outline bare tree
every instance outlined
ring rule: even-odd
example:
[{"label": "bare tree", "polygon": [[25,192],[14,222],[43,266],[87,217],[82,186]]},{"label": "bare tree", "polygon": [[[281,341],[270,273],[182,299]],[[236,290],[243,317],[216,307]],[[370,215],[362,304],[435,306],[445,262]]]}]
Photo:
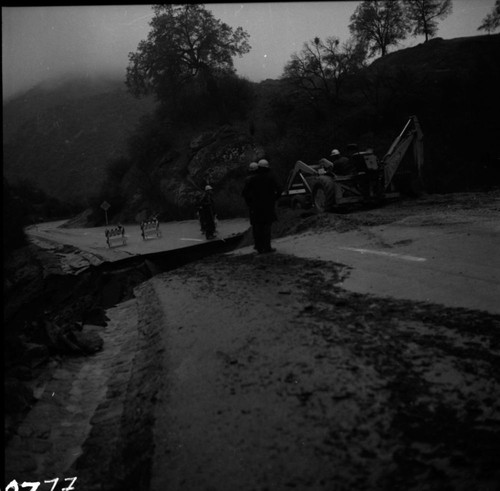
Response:
[{"label": "bare tree", "polygon": [[317,37],[310,41],[304,43],[302,51],[298,54],[294,53],[284,69],[282,78],[287,79],[303,91],[307,93],[312,101],[322,97],[331,102],[335,102],[339,97],[341,88],[347,75],[362,67],[366,58],[366,49],[360,44],[351,39],[341,45],[338,37],[332,36],[323,41]]},{"label": "bare tree", "polygon": [[436,35],[438,27],[437,19],[443,19],[452,12],[452,0],[403,0],[407,16],[412,24],[413,36],[421,35],[425,35],[425,42]]},{"label": "bare tree", "polygon": [[364,0],[356,9],[350,19],[349,29],[354,38],[367,46],[371,55],[376,55],[379,51],[382,57],[386,55],[390,46],[397,45],[399,41],[405,39],[410,29],[410,24],[406,16],[401,3],[397,0]]},{"label": "bare tree", "polygon": [[489,34],[495,31],[500,25],[500,0],[496,0],[492,12],[487,15],[483,20],[482,24],[478,28],[478,30],[485,30]]}]

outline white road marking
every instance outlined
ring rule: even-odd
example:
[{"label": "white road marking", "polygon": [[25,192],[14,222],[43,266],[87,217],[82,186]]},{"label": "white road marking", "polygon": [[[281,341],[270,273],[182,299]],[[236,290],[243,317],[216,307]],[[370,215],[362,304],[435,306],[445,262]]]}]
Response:
[{"label": "white road marking", "polygon": [[189,241],[193,241],[204,242],[204,240],[202,239],[186,238],[181,238],[178,240]]},{"label": "white road marking", "polygon": [[379,255],[383,256],[394,257],[400,259],[408,260],[409,261],[422,262],[428,260],[425,258],[412,256],[382,251],[365,249],[359,248],[343,247],[339,247],[339,249],[348,250],[358,252],[362,254],[367,253]]}]

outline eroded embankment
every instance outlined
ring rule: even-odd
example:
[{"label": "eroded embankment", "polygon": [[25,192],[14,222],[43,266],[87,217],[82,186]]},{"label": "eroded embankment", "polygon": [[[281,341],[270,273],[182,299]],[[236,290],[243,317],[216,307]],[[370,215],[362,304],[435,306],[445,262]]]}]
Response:
[{"label": "eroded embankment", "polygon": [[[65,274],[57,255],[32,247],[23,252],[24,258],[10,265],[17,275],[11,277],[7,306],[6,381],[6,439],[7,443],[6,476],[11,479],[39,481],[68,472],[78,476],[85,484],[85,489],[104,489],[104,482],[111,489],[123,489],[123,482],[144,482],[149,466],[144,464],[143,459],[149,459],[151,435],[147,433],[151,416],[148,406],[154,399],[155,388],[151,378],[154,371],[159,376],[155,365],[161,309],[151,307],[151,294],[145,281],[158,272],[171,269],[219,250],[234,248],[237,238],[181,251],[172,251],[79,269],[79,274]],[[64,253],[79,254],[76,249],[64,245]],[[137,449],[142,443],[141,458],[137,458]],[[143,307],[142,298],[147,298],[147,307]]]},{"label": "eroded embankment", "polygon": [[22,263],[25,271],[18,283],[11,284],[7,315],[6,331],[5,418],[6,453],[5,466],[7,485],[12,479],[35,482],[64,476],[73,462],[82,454],[82,446],[94,424],[89,419],[102,417],[101,401],[111,402],[105,417],[120,413],[122,383],[127,384],[130,377],[130,359],[136,352],[137,318],[133,288],[153,275],[144,263],[127,268],[91,267],[77,274],[63,274],[56,257],[43,251],[31,251],[28,256],[31,261]]},{"label": "eroded embankment", "polygon": [[99,267],[91,267],[77,275],[63,274],[57,263],[48,269],[40,262],[46,260],[46,253],[42,257],[37,252],[28,254],[27,261],[18,265],[17,273],[4,292],[5,379],[6,397],[6,439],[12,436],[19,421],[36,401],[34,390],[38,378],[45,376],[44,372],[65,357],[80,357],[98,352],[103,348],[99,330],[89,326],[105,327],[107,320],[104,310],[133,297],[133,288],[153,275],[145,264],[123,270],[114,271]]},{"label": "eroded embankment", "polygon": [[163,374],[162,357],[163,346],[162,335],[164,329],[163,312],[150,283],[146,282],[135,289],[136,297],[135,303],[136,315],[135,325],[127,325],[132,332],[125,332],[122,325],[119,330],[124,336],[119,353],[125,356],[110,355],[112,364],[109,368],[106,394],[101,400],[90,422],[92,428],[83,446],[83,454],[73,465],[69,473],[79,476],[80,486],[87,490],[104,490],[147,489],[150,477],[150,464],[153,452],[152,439],[152,432],[154,417],[155,397]]},{"label": "eroded embankment", "polygon": [[[84,252],[86,268],[82,268],[80,251],[70,246],[51,245],[52,249],[48,251],[32,245],[16,253],[4,267],[4,317],[7,417],[6,434],[7,440],[12,436],[16,426],[34,402],[33,383],[43,372],[49,361],[54,357],[88,355],[98,352],[103,346],[98,331],[87,326],[105,326],[108,320],[103,310],[133,297],[133,288],[159,272],[170,270],[213,253],[230,250],[239,243],[241,236],[234,236],[228,239],[210,242],[191,247],[141,256],[135,256],[119,261],[98,263],[98,258],[94,256],[90,262]],[[78,259],[76,273],[68,274],[68,256]]]},{"label": "eroded embankment", "polygon": [[[103,340],[104,349],[88,357],[77,356],[54,358],[49,362],[44,380],[37,379],[35,390],[37,402],[22,421],[7,446],[5,463],[6,477],[34,482],[58,477],[81,476],[70,472],[70,467],[83,452],[82,445],[87,439],[94,425],[104,419],[109,423],[105,448],[113,449],[113,417],[120,417],[124,400],[123,392],[130,377],[131,362],[136,351],[137,319],[135,298],[105,311],[109,318],[106,328],[94,326]],[[102,464],[106,463],[102,451],[99,456]],[[101,410],[106,404],[106,414]]]}]

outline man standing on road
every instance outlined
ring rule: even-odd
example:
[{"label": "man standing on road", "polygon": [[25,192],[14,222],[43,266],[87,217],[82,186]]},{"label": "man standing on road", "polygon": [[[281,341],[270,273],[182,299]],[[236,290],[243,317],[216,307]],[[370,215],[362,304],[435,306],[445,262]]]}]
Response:
[{"label": "man standing on road", "polygon": [[[244,190],[248,186],[250,181],[257,175],[258,163],[253,161],[249,164],[248,173],[245,179]],[[245,195],[245,191],[243,191],[243,196],[249,211],[249,219],[253,231],[254,222],[253,224],[253,216],[249,199],[247,195]],[[254,244],[254,249],[257,250],[256,246]]]},{"label": "man standing on road", "polygon": [[211,239],[215,238],[215,231],[216,227],[215,222],[215,213],[213,196],[212,192],[212,188],[209,184],[205,187],[205,191],[198,205],[199,214],[201,226],[203,233],[205,233],[207,239]]},{"label": "man standing on road", "polygon": [[275,209],[275,203],[281,194],[281,190],[275,178],[271,172],[269,162],[263,159],[258,162],[258,167],[254,176],[247,178],[242,193],[242,195],[249,209],[249,214],[254,240],[255,248],[259,254],[267,253],[276,251],[271,246],[271,227],[273,222],[277,220]]}]

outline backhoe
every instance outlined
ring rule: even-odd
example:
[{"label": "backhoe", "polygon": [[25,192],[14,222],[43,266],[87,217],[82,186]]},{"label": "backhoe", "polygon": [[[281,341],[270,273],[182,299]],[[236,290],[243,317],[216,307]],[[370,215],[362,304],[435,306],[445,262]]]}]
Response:
[{"label": "backhoe", "polygon": [[371,150],[353,153],[349,158],[354,172],[348,175],[339,175],[335,173],[335,164],[324,158],[314,165],[309,165],[299,160],[290,173],[280,201],[294,208],[307,208],[313,206],[319,211],[329,211],[341,208],[352,203],[377,204],[388,198],[398,197],[402,194],[418,194],[422,188],[423,146],[423,135],[417,117],[411,116],[401,132],[380,161]]}]

